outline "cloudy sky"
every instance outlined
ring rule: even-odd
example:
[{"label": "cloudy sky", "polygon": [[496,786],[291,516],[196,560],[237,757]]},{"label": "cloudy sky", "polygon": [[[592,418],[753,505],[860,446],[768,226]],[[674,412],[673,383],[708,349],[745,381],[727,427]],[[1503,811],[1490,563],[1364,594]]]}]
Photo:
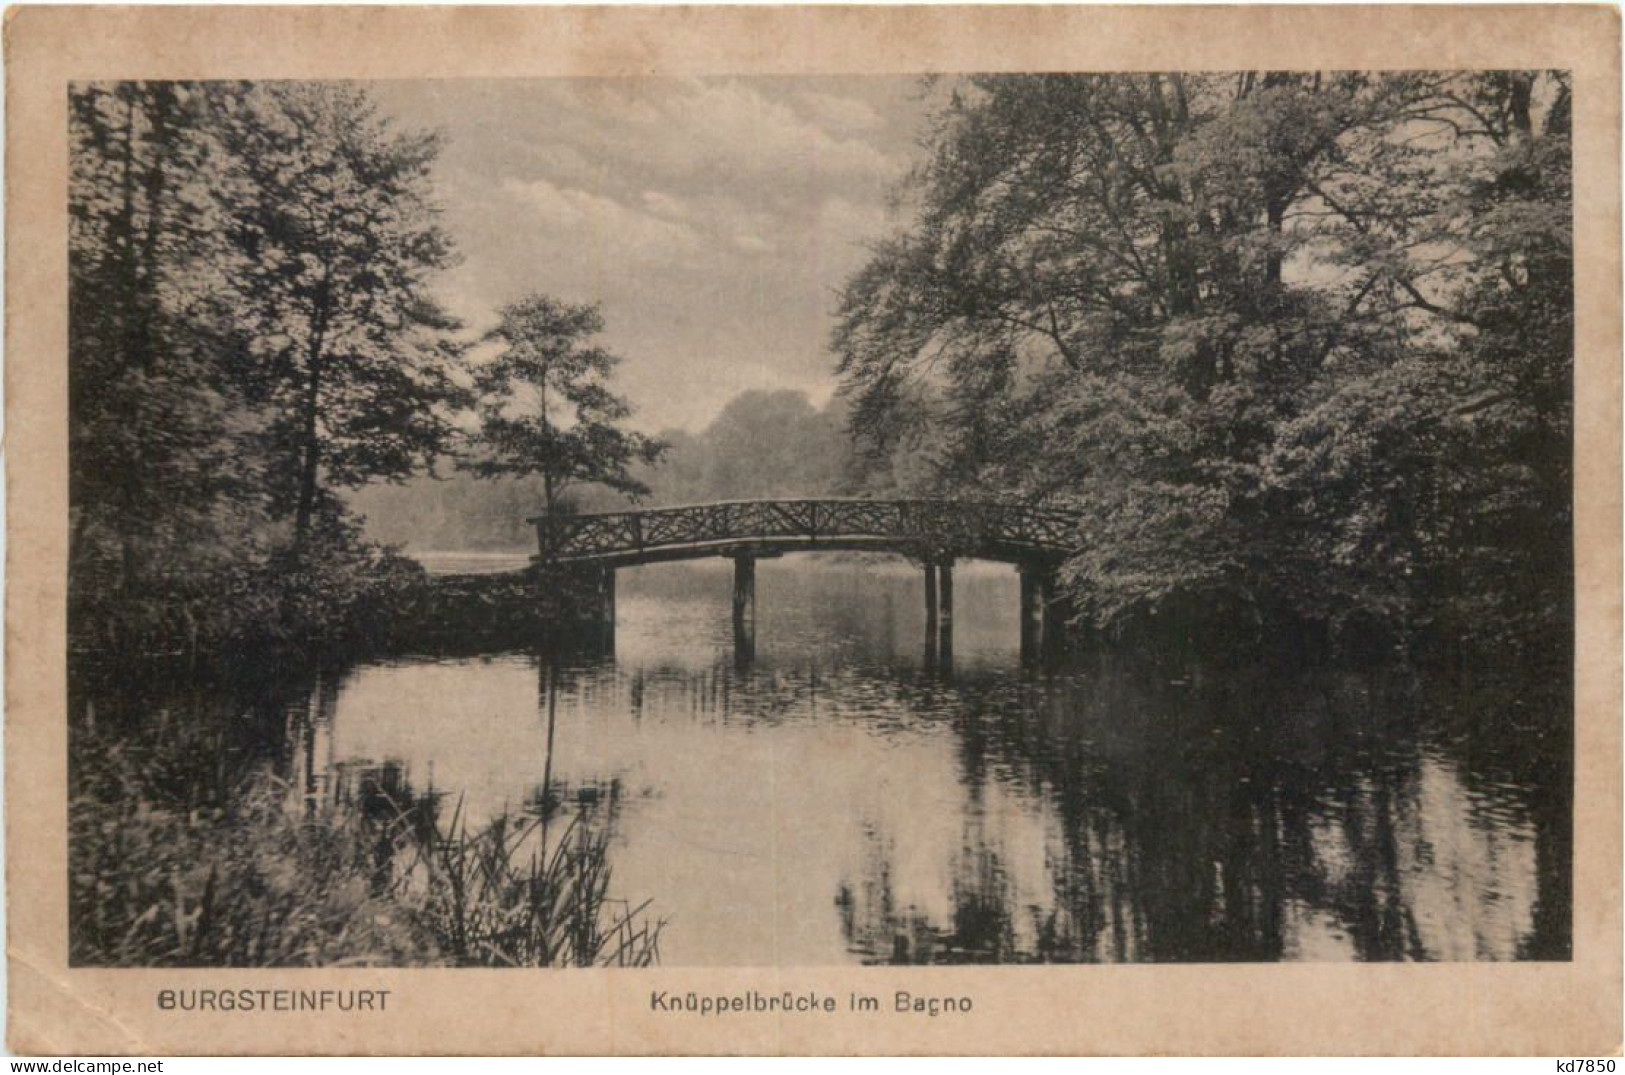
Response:
[{"label": "cloudy sky", "polygon": [[455,312],[480,329],[491,323],[496,306],[535,289],[572,301],[600,301],[607,324],[604,342],[626,358],[619,377],[643,428],[702,427],[734,393],[752,388],[796,388],[822,403],[836,386],[828,340],[836,288],[864,261],[864,245],[900,223],[888,208],[889,196],[913,161],[927,101],[915,79],[841,76],[837,78],[643,79],[383,83],[373,87],[382,106],[407,126],[441,128],[449,138],[439,166],[437,189],[464,260],[447,278],[444,296]]}]

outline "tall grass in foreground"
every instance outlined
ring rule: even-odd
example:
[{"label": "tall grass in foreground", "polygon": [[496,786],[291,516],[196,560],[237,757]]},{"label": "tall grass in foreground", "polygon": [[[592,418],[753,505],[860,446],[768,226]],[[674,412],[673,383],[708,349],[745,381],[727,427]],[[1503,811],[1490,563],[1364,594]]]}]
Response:
[{"label": "tall grass in foreground", "polygon": [[[234,767],[218,736],[161,725],[123,736],[75,726],[71,740],[69,831],[71,963],[82,966],[182,966],[647,965],[657,960],[660,923],[647,920],[647,903],[635,907],[611,898],[607,838],[581,819],[498,818],[475,830],[466,825],[460,808],[443,830],[428,799],[343,800],[315,812],[290,807],[292,788],[261,764]],[[549,847],[543,833],[556,827],[558,840]]]},{"label": "tall grass in foreground", "polygon": [[548,818],[500,816],[478,832],[467,831],[460,802],[444,835],[435,831],[425,874],[432,879],[419,919],[431,930],[449,960],[462,965],[576,965],[648,966],[658,961],[658,937],[663,923],[647,919],[648,900],[636,906],[609,898],[608,834],[590,831],[580,814],[571,816],[550,846]]}]

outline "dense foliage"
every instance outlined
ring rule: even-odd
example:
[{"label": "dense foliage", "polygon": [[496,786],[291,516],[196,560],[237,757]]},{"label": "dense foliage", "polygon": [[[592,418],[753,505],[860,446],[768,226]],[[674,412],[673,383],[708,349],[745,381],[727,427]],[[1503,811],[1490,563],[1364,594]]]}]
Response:
[{"label": "dense foliage", "polygon": [[428,171],[440,148],[435,136],[394,131],[360,91],[343,85],[287,83],[252,92],[214,130],[224,159],[231,163],[225,222],[233,256],[229,266],[232,331],[241,339],[242,372],[253,401],[264,408],[273,463],[273,506],[280,514],[293,513],[295,544],[303,544],[329,490],[406,476],[432,462],[449,445],[451,408],[461,397],[451,377],[462,348],[453,334],[459,326],[438,306],[429,289],[435,272],[452,263],[451,242],[437,224]]},{"label": "dense foliage", "polygon": [[814,406],[803,392],[791,390],[754,390],[743,392],[728,402],[713,421],[697,433],[674,431],[663,435],[672,446],[668,463],[648,477],[654,497],[667,504],[699,503],[720,500],[828,495],[842,491],[849,477],[851,461],[845,411],[838,400],[821,409]]},{"label": "dense foliage", "polygon": [[[350,491],[411,481],[451,454],[489,487],[451,486],[406,508],[489,521],[469,543],[509,545],[537,507],[606,507],[627,493],[662,502],[851,491],[1021,498],[1076,507],[1090,521],[1064,579],[1080,618],[1110,632],[1171,620],[1192,634],[1244,637],[1285,624],[1300,636],[1366,646],[1468,638],[1563,653],[1570,619],[1572,291],[1569,82],[1562,73],[1480,73],[987,76],[955,82],[934,119],[923,159],[902,193],[914,223],[880,244],[844,290],[833,340],[845,394],[821,412],[796,393],[745,393],[701,433],[673,433],[665,467],[658,442],[628,431],[597,309],[533,295],[503,309],[481,348],[433,301],[433,282],[455,255],[439,224],[431,180],[439,139],[391,125],[359,89],[341,84],[125,83],[73,88],[70,278],[71,620],[79,644],[148,651],[196,647],[247,633],[298,639],[386,615],[413,568],[361,539]],[[856,457],[837,427],[850,421]]]},{"label": "dense foliage", "polygon": [[871,488],[1017,497],[1080,508],[1089,520],[1064,579],[1082,619],[1116,632],[1170,620],[1191,633],[1242,639],[1274,626],[1364,647],[1461,636],[1560,653],[1569,634],[1572,293],[1569,83],[1561,73],[988,76],[955,85],[933,124],[928,154],[902,193],[916,207],[912,226],[883,243],[845,289],[834,341]]},{"label": "dense foliage", "polygon": [[[583,341],[602,327],[597,311],[535,296],[506,308],[488,337],[505,348],[483,364],[434,295],[439,273],[456,260],[431,189],[439,137],[395,127],[360,88],[345,84],[123,82],[77,85],[71,94],[70,277],[70,632],[78,649],[144,655],[202,650],[236,642],[290,644],[379,633],[402,603],[423,600],[421,570],[388,549],[366,542],[343,494],[370,484],[401,482],[455,453],[481,476],[516,473],[635,489],[628,466],[653,461],[658,445],[618,427],[629,408],[605,387],[615,359]],[[549,413],[549,390],[569,406],[562,423]],[[514,517],[536,512],[531,500]]]},{"label": "dense foliage", "polygon": [[435,140],[394,130],[358,91],[339,85],[131,82],[77,87],[72,95],[70,231],[71,626],[77,644],[148,653],[204,646],[247,635],[286,642],[381,614],[410,567],[363,543],[332,490],[409,474],[443,447],[457,394],[449,370],[459,351],[451,322],[427,296],[427,280],[451,256],[426,187]]}]

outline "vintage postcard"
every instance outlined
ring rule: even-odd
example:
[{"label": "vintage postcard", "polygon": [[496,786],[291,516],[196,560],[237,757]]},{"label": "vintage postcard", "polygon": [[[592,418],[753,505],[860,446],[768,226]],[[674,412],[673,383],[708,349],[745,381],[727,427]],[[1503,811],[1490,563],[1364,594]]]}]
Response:
[{"label": "vintage postcard", "polygon": [[1619,14],[1606,7],[59,8],[22,5],[7,13],[7,1041],[19,1053],[1617,1053],[1621,1043]]}]

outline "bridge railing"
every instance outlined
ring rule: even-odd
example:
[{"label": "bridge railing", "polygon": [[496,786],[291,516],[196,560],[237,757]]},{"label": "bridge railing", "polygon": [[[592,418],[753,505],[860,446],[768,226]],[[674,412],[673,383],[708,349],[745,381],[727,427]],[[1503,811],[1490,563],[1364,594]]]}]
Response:
[{"label": "bridge railing", "polygon": [[737,501],[597,514],[541,516],[530,520],[536,527],[543,560],[593,559],[677,548],[721,546],[736,542],[804,539],[809,542],[868,539],[915,545],[924,549],[965,552],[993,548],[1052,553],[1067,552],[1076,545],[1079,519],[1074,513],[1047,508],[987,501],[837,499],[834,498]]}]

